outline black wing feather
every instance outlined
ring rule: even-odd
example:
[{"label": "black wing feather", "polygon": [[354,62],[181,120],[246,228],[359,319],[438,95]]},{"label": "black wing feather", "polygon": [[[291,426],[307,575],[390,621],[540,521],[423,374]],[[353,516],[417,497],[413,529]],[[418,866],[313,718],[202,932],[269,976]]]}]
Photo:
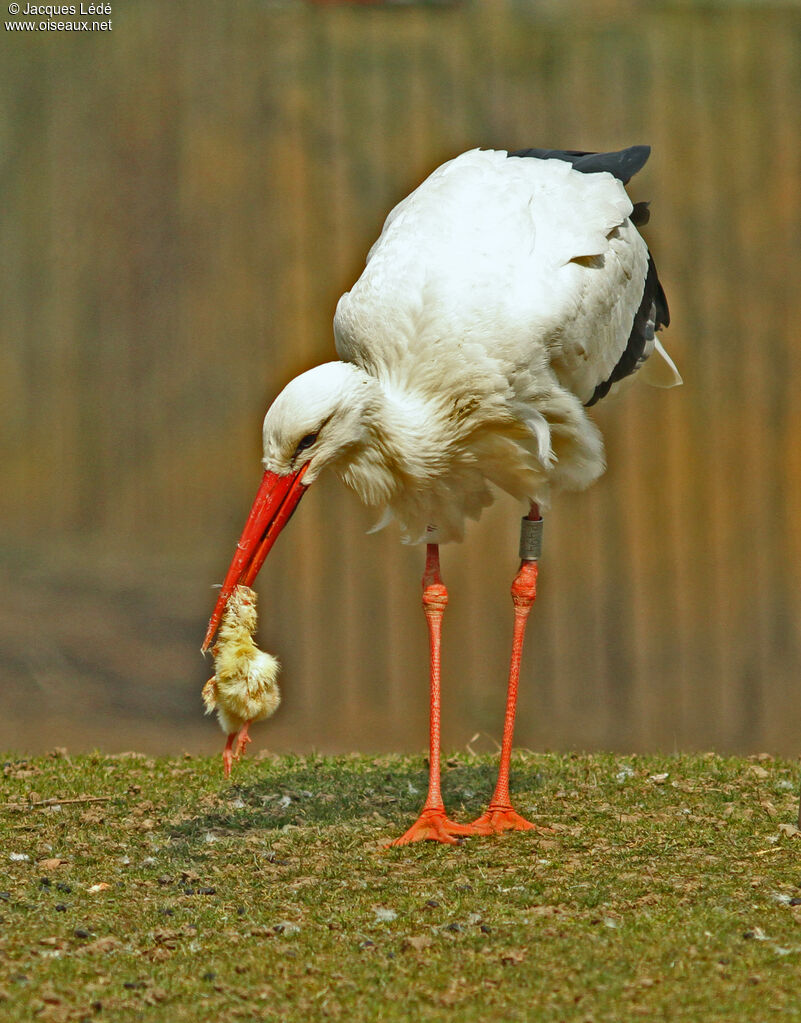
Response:
[{"label": "black wing feather", "polygon": [[586,405],[590,406],[607,394],[614,383],[633,373],[646,358],[646,348],[654,339],[655,332],[668,325],[670,320],[666,298],[657,274],[656,266],[649,252],[648,268],[641,303],[635,315],[627,345],[618,362],[607,379],[596,386],[594,393]]},{"label": "black wing feather", "polygon": [[650,147],[645,145],[637,145],[619,151],[608,153],[598,153],[578,151],[569,151],[532,148],[509,152],[508,157],[527,157],[541,159],[557,159],[571,163],[574,169],[583,173],[593,173],[608,172],[625,184],[644,166],[650,155]]}]

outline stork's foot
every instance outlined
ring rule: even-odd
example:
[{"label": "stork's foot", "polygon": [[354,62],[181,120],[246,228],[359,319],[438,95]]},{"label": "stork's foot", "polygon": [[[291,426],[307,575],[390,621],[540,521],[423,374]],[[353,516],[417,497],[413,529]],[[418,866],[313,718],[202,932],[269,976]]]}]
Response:
[{"label": "stork's foot", "polygon": [[403,846],[417,841],[428,840],[437,841],[445,844],[458,845],[460,838],[477,833],[471,825],[463,825],[448,819],[443,809],[424,809],[417,820],[403,835],[389,843],[388,846]]},{"label": "stork's foot", "polygon": [[544,833],[552,833],[553,829],[532,823],[523,817],[509,805],[502,805],[491,803],[487,811],[470,825],[475,834],[486,835],[495,834],[510,830],[532,830]]}]

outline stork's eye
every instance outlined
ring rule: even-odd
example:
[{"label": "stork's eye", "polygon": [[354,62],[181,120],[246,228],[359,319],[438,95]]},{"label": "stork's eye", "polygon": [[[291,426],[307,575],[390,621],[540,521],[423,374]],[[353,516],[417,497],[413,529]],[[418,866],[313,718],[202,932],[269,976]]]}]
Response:
[{"label": "stork's eye", "polygon": [[300,441],[296,449],[295,455],[308,448],[314,444],[319,434],[315,432],[305,435]]}]

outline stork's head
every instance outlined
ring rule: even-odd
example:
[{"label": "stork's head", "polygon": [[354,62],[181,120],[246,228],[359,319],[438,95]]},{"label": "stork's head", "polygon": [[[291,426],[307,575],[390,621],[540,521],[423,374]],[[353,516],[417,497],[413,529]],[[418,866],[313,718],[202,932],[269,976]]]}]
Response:
[{"label": "stork's head", "polygon": [[210,621],[202,649],[206,650],[213,639],[229,597],[238,584],[251,586],[279,534],[288,521],[308,487],[326,466],[346,460],[367,442],[369,413],[377,386],[365,373],[351,364],[332,362],[315,367],[292,380],[277,397],[266,414],[263,428],[264,474]]}]

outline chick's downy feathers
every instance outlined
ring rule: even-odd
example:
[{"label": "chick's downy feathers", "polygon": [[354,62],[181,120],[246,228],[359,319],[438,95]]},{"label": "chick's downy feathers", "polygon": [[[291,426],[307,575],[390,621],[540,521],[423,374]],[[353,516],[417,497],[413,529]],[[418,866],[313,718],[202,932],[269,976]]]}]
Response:
[{"label": "chick's downy feathers", "polygon": [[252,638],[257,626],[256,593],[247,586],[239,585],[230,596],[221,622],[217,641],[212,649],[216,673],[204,686],[202,696],[208,715],[216,710],[220,726],[227,735],[238,732],[244,725],[270,717],[280,705],[280,695],[277,682],[280,665],[276,657],[259,649]]}]

